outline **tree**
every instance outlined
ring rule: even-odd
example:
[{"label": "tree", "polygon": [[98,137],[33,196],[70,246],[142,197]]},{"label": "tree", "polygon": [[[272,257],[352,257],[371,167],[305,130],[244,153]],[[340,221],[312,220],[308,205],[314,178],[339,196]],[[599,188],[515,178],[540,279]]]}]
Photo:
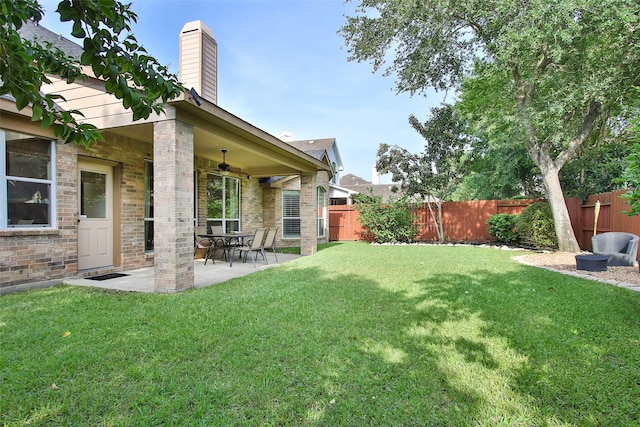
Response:
[{"label": "tree", "polygon": [[566,197],[578,197],[584,201],[589,195],[611,191],[624,188],[622,184],[618,182],[618,178],[623,174],[626,162],[631,152],[632,144],[624,138],[620,140],[598,141],[589,141],[581,146],[577,152],[575,158],[568,162],[560,172],[560,180]]},{"label": "tree", "polygon": [[[540,170],[536,167],[523,144],[517,142],[520,138],[510,135],[501,129],[493,131],[488,127],[483,126],[474,128],[473,133],[477,141],[473,146],[475,155],[470,171],[452,196],[452,200],[494,199],[507,199],[517,197],[542,198],[544,190]],[[560,172],[560,180],[565,197],[579,197],[585,201],[588,195],[623,188],[621,184],[616,182],[623,170],[631,145],[624,135],[615,135],[611,138],[606,138],[598,133],[581,145],[573,159],[567,162]],[[460,103],[455,106],[460,108]]]},{"label": "tree", "polygon": [[11,95],[15,100],[16,106],[20,111],[29,105],[32,109],[32,120],[41,122],[43,128],[53,127],[54,134],[66,143],[73,142],[88,145],[103,138],[95,126],[82,122],[82,113],[76,110],[62,111],[56,101],[65,99],[59,94],[41,92],[42,86],[51,83],[49,75],[57,76],[69,83],[92,76],[103,80],[106,92],[121,100],[124,108],[132,111],[134,120],[148,118],[152,112],[161,113],[166,102],[180,95],[183,89],[175,76],[148,54],[131,33],[131,23],[138,21],[136,14],[126,5],[114,0],[87,1],[71,0],[61,0],[56,10],[61,20],[73,22],[72,36],[81,40],[83,52],[80,58],[70,57],[53,45],[41,41],[24,39],[19,31],[27,21],[40,22],[44,11],[37,0],[0,0],[0,95]]},{"label": "tree", "polygon": [[[465,133],[465,124],[461,122],[455,110],[448,104],[441,107],[431,109],[431,118],[424,123],[420,123],[416,117],[411,114],[409,121],[412,127],[426,140],[424,152],[417,154],[413,154],[398,146],[380,145],[377,154],[376,169],[382,173],[391,173],[393,182],[399,182],[403,193],[410,197],[417,195],[426,200],[430,214],[437,227],[438,239],[444,241],[444,230],[442,218],[442,204],[452,193],[465,176],[471,160],[470,142]],[[432,203],[436,205],[437,213],[432,209]]]},{"label": "tree", "polygon": [[[452,196],[452,200],[479,200],[508,199],[521,197],[528,198],[542,198],[543,187],[539,169],[535,165],[529,156],[523,144],[518,143],[519,137],[510,133],[508,129],[497,129],[492,126],[476,126],[468,131],[473,134],[475,140],[472,148],[474,152],[472,164],[469,171]],[[462,110],[462,103],[457,103],[455,108]]]},{"label": "tree", "polygon": [[625,184],[632,189],[620,197],[626,199],[631,209],[625,213],[630,216],[634,216],[640,214],[640,116],[635,118],[630,131],[630,141],[634,144],[628,157],[625,169],[618,182]]},{"label": "tree", "polygon": [[516,0],[437,0],[426,2],[407,0],[368,0],[362,2],[340,31],[344,37],[352,60],[371,61],[375,72],[387,64],[387,52],[392,48],[396,58],[386,68],[385,75],[396,74],[396,88],[399,92],[422,93],[429,87],[442,90],[459,89],[464,81],[467,94],[473,93],[482,112],[494,111],[492,115],[519,128],[528,154],[541,172],[547,197],[551,206],[560,250],[578,253],[579,247],[572,228],[559,179],[560,170],[592,133],[606,124],[606,118],[624,114],[633,97],[632,87],[640,81],[640,32],[639,28],[640,4],[634,0],[534,0],[523,2]]}]

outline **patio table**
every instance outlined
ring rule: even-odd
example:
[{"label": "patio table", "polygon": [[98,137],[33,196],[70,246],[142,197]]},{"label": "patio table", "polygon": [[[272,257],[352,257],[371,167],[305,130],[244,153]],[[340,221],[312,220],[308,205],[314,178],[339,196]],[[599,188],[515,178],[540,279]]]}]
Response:
[{"label": "patio table", "polygon": [[245,238],[254,236],[254,233],[238,232],[232,232],[230,233],[223,233],[201,234],[197,236],[199,237],[206,238],[210,240],[211,244],[211,249],[215,250],[215,239],[222,239],[226,242],[223,248],[222,247],[223,252],[227,254],[227,257],[229,261],[229,266],[232,267],[233,263],[233,259],[232,254],[234,247],[233,241],[238,242],[241,246]]}]

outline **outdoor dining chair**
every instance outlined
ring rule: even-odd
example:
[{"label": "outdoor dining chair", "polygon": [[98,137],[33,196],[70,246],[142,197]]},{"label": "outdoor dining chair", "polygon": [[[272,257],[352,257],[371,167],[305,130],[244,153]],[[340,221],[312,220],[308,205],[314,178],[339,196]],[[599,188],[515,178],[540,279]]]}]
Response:
[{"label": "outdoor dining chair", "polygon": [[264,243],[268,228],[258,228],[255,232],[253,238],[245,241],[243,245],[234,247],[233,251],[235,252],[236,250],[240,252],[240,256],[242,257],[244,252],[243,262],[247,262],[246,261],[247,254],[251,253],[251,257],[254,267],[256,267],[255,262],[259,253],[262,255],[268,265],[265,254],[264,249]]},{"label": "outdoor dining chair", "polygon": [[196,226],[194,234],[194,258],[197,257],[198,253],[203,253],[205,258],[205,263],[208,256],[208,254],[211,248],[211,240],[207,238],[199,237],[202,235],[206,234],[206,226]]},{"label": "outdoor dining chair", "polygon": [[265,250],[269,250],[269,249],[273,252],[275,259],[277,263],[279,262],[277,256],[275,248],[275,239],[277,235],[277,233],[279,229],[278,227],[274,228],[269,228],[265,238],[264,244],[263,246]]}]

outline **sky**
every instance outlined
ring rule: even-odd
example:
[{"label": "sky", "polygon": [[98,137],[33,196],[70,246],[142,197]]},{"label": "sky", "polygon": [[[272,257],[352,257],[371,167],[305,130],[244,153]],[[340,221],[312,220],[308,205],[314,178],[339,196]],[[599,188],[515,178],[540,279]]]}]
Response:
[{"label": "sky", "polygon": [[[146,50],[174,73],[178,72],[179,34],[185,23],[199,19],[211,29],[218,44],[218,106],[274,136],[281,137],[284,132],[291,132],[294,140],[335,138],[344,168],[340,175],[352,174],[370,181],[378,147],[381,143],[400,146],[414,153],[423,152],[424,140],[409,124],[408,118],[412,113],[421,121],[428,119],[431,108],[439,106],[445,98],[443,94],[430,91],[427,96],[398,94],[394,90],[394,78],[383,76],[381,71],[374,73],[371,64],[348,61],[348,53],[343,39],[337,32],[346,21],[345,16],[354,16],[355,3],[343,4],[343,0],[128,0],[139,21],[133,25],[132,32],[138,41]],[[69,24],[60,22],[55,10],[59,0],[40,0],[46,12],[41,25],[72,40]],[[381,183],[390,182],[390,176],[383,176]]]}]

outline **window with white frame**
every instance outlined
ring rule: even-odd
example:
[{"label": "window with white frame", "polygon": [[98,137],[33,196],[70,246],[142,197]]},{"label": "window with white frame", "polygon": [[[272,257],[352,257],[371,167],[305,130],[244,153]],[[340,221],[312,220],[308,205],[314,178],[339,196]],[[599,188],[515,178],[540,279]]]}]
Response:
[{"label": "window with white frame", "polygon": [[154,175],[153,160],[145,160],[144,163],[144,231],[145,251],[152,251],[154,248]]},{"label": "window with white frame", "polygon": [[300,191],[296,190],[283,190],[282,213],[282,238],[299,238],[301,235],[301,219],[300,212],[301,214],[300,201]]},{"label": "window with white frame", "polygon": [[322,187],[318,187],[317,190],[317,237],[325,237],[326,233],[326,211],[327,213],[326,204],[325,189]]},{"label": "window with white frame", "polygon": [[0,130],[0,178],[1,182],[0,195],[0,202],[3,206],[0,212],[0,229],[55,227],[55,142],[48,139],[6,130]]},{"label": "window with white frame", "polygon": [[240,205],[241,201],[240,186],[240,179],[227,176],[212,174],[207,174],[207,222],[209,227],[220,227],[223,232],[227,233],[236,231],[240,231]]}]

